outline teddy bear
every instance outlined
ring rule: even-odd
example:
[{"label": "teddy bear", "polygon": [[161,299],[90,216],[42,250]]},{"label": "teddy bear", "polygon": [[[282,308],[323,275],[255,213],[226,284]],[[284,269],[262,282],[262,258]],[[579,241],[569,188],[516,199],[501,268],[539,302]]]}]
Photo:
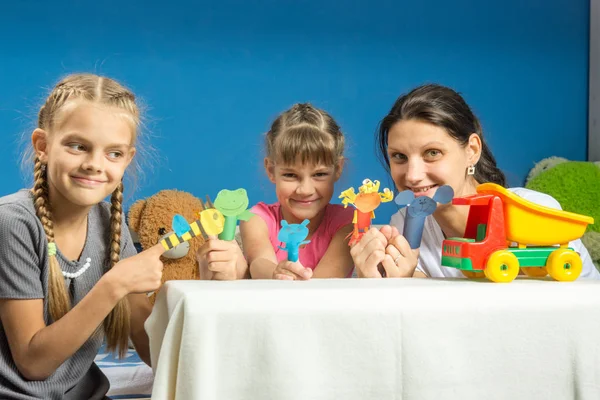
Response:
[{"label": "teddy bear", "polygon": [[581,239],[596,266],[600,271],[600,162],[571,161],[560,157],[550,157],[540,161],[530,172],[526,181],[527,188],[548,194],[555,198],[561,205],[564,210],[593,217],[595,223],[588,226],[584,235]]},{"label": "teddy bear", "polygon": [[[173,233],[172,224],[173,218],[177,213],[190,222],[196,220],[200,211],[204,210],[204,205],[200,199],[187,192],[175,190],[163,190],[148,198],[136,201],[130,208],[128,214],[128,223],[133,237],[138,239],[142,249],[147,249],[158,243],[162,239]],[[196,252],[205,242],[204,238],[200,235],[190,240],[182,243],[164,253],[161,259],[164,265],[162,282],[170,280],[196,280],[200,278],[196,256]],[[153,303],[155,294],[150,297]]]}]

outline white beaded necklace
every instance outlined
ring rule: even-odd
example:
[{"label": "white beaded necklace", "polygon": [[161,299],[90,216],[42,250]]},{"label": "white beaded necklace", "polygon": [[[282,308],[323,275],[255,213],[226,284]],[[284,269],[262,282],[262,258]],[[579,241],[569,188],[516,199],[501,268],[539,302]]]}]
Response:
[{"label": "white beaded necklace", "polygon": [[88,257],[87,259],[86,257],[86,261],[83,266],[77,271],[73,273],[62,271],[63,276],[67,278],[72,279],[76,278],[80,276],[90,267],[91,263],[91,258]]}]

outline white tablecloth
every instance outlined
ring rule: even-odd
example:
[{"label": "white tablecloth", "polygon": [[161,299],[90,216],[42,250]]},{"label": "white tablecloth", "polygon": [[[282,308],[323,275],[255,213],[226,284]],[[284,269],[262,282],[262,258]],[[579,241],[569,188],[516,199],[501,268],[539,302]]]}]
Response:
[{"label": "white tablecloth", "polygon": [[279,281],[237,281],[231,282],[175,281],[166,283],[146,324],[149,335],[155,376],[152,399],[236,400],[240,399],[257,400],[279,399],[294,400],[338,399],[469,400],[543,400],[600,400],[600,282],[584,281],[571,283],[523,279],[507,284],[496,284],[486,281],[415,279],[342,279],[299,282]]}]

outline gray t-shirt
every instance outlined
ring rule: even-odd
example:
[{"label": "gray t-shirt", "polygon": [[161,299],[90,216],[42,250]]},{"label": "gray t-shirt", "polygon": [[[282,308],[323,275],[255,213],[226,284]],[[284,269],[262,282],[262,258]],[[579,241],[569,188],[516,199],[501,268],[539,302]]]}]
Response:
[{"label": "gray t-shirt", "polygon": [[[36,215],[32,195],[29,190],[22,190],[16,193],[0,198],[0,299],[44,299],[44,319],[48,326],[52,321],[48,312],[48,285],[49,267],[47,251],[47,239],[41,223]],[[0,321],[0,399],[60,399],[72,397],[73,392],[81,393],[82,386],[96,397],[98,391],[105,390],[106,382],[105,378],[93,363],[104,336],[103,332],[90,337],[75,354],[64,362],[50,377],[42,381],[29,381],[20,374],[13,360],[3,327]],[[80,270],[89,258],[90,266],[84,273],[74,279],[66,279],[73,306],[79,302],[91,289],[108,269],[109,263],[110,221],[110,204],[104,202],[93,207],[88,214],[87,237],[79,260],[68,260],[57,248],[57,258],[62,271],[74,273]],[[123,217],[121,237],[121,257],[125,258],[137,254]]]}]

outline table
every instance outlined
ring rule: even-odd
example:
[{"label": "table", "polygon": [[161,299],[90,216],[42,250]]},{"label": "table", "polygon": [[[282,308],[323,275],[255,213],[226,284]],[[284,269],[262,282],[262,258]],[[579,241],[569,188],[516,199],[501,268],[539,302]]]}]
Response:
[{"label": "table", "polygon": [[520,278],[508,284],[458,279],[338,279],[297,282],[290,281],[250,280],[225,282],[203,281],[169,281],[161,290],[146,326],[150,339],[152,364],[155,372],[153,399],[236,400],[272,400],[365,399],[428,400],[438,399],[533,400],[600,399],[600,281],[559,282]]}]

